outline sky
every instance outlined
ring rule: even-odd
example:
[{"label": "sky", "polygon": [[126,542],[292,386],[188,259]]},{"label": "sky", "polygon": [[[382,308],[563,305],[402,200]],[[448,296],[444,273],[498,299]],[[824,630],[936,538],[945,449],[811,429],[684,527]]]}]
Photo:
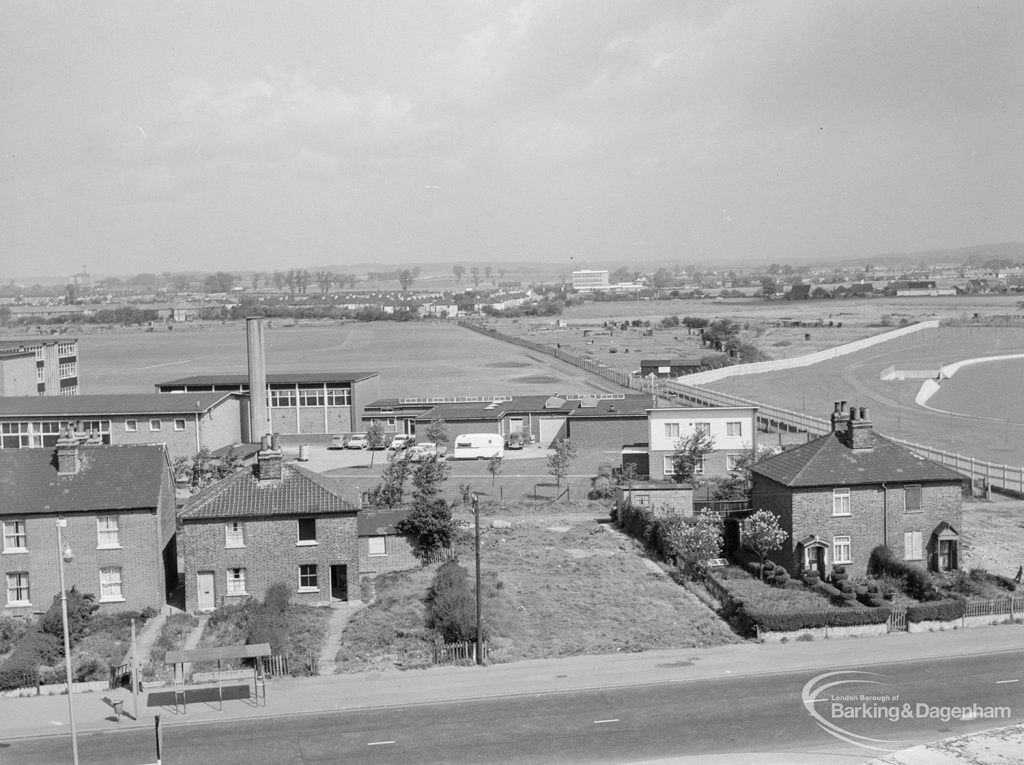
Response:
[{"label": "sky", "polygon": [[674,0],[478,0],[74,2],[0,0],[0,148],[0,276],[88,272],[103,276],[144,272],[269,270],[323,266],[545,262],[579,269],[604,264],[683,263],[710,270],[718,264],[823,261],[1024,239],[1024,3],[1014,0],[984,2],[833,0],[722,2]]}]

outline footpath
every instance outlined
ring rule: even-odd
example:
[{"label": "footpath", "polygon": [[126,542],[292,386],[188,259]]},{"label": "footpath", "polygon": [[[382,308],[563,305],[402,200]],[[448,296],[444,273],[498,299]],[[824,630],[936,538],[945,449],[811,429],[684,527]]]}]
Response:
[{"label": "footpath", "polygon": [[[162,725],[173,726],[269,716],[284,716],[328,711],[382,708],[517,695],[548,694],[626,686],[757,675],[953,657],[971,654],[1019,650],[1024,644],[1024,625],[1004,625],[987,629],[909,635],[904,633],[869,638],[778,644],[741,644],[702,649],[684,649],[526,661],[482,667],[437,667],[432,669],[331,675],[306,678],[278,678],[266,682],[266,700],[247,697],[234,700],[190,703],[186,710],[169,706],[150,706],[149,692],[139,699],[139,719],[115,718],[109,699],[120,693],[127,711],[133,706],[125,691],[73,695],[77,731],[83,733],[142,726],[152,729],[155,714],[160,714]],[[68,705],[66,695],[0,699],[0,740],[68,734]],[[1018,752],[1024,751],[1024,733],[1013,740]]]}]

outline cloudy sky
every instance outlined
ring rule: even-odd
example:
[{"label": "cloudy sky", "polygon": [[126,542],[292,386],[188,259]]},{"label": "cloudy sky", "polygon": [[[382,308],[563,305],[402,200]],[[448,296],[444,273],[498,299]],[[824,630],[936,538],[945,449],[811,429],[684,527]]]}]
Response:
[{"label": "cloudy sky", "polygon": [[686,2],[682,0],[444,0],[227,2],[39,2],[0,0],[0,142],[0,273],[7,275],[92,273],[129,274],[142,271],[276,269],[336,264],[543,261],[566,264],[793,262],[1024,240],[1024,2],[856,1]]}]

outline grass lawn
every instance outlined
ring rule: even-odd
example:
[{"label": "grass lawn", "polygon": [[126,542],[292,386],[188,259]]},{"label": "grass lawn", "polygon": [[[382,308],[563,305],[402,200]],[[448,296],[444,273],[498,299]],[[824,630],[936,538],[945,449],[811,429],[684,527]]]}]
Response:
[{"label": "grass lawn", "polygon": [[755,604],[760,609],[775,611],[809,611],[840,610],[847,607],[833,606],[827,598],[808,587],[794,588],[773,586],[754,578],[737,566],[728,566],[715,571],[714,576],[732,593],[749,603]]},{"label": "grass lawn", "polygon": [[[481,555],[484,572],[484,617],[491,634],[491,662],[722,644],[740,640],[689,592],[662,573],[649,569],[639,543],[595,519],[605,508],[583,503],[565,512],[548,510],[547,517],[512,515],[513,528],[492,528],[488,517],[481,525]],[[426,629],[423,599],[437,566],[377,578],[377,601],[354,616],[345,629],[338,659],[339,672],[386,668],[398,661],[404,666],[428,665],[433,634]],[[459,558],[473,579],[473,534],[463,533],[457,543]]]},{"label": "grass lawn", "polygon": [[146,679],[161,679],[168,680],[173,679],[173,667],[165,664],[166,652],[182,649],[190,633],[199,623],[199,618],[186,613],[176,613],[167,617],[156,640],[151,649],[149,662],[142,669],[142,676]]}]

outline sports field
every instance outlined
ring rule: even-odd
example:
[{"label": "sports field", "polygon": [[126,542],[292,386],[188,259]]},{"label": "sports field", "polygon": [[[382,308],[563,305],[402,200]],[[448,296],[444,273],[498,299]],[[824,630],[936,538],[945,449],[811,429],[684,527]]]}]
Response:
[{"label": "sports field", "polygon": [[[276,321],[264,332],[268,371],[380,371],[383,397],[506,394],[546,394],[612,390],[612,386],[568,365],[445,323],[410,322],[406,323],[383,322],[322,325],[288,325]],[[78,333],[81,393],[153,393],[155,383],[189,375],[219,373],[246,373],[247,362],[245,322],[162,329]]]}]

